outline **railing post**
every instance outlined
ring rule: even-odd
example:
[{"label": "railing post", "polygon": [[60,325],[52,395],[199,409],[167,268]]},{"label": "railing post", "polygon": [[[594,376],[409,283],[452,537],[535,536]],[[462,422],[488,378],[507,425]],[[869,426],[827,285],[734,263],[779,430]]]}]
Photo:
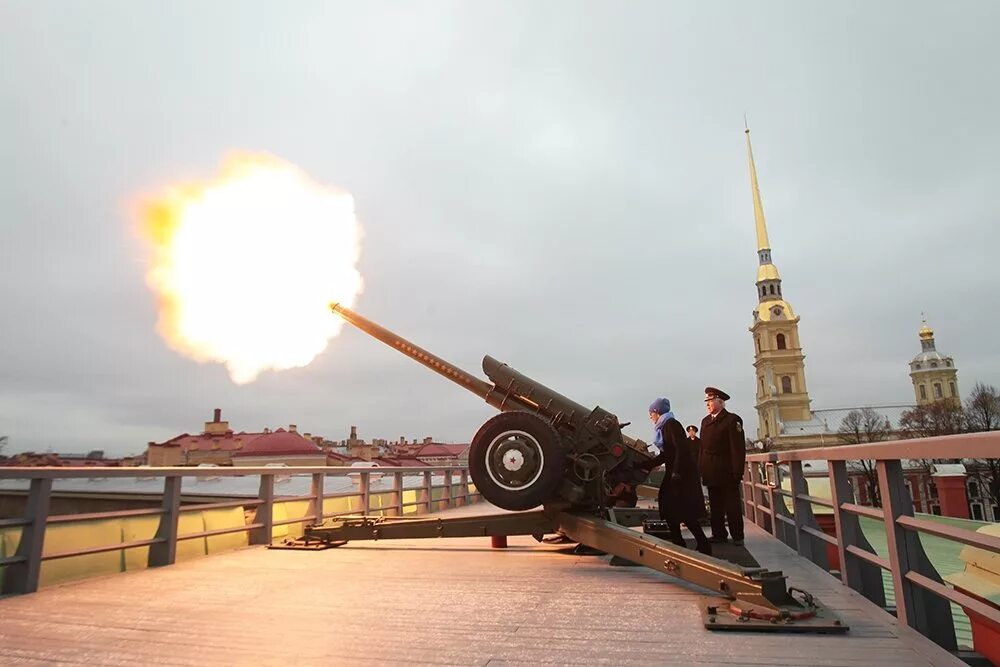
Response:
[{"label": "railing post", "polygon": [[35,592],[38,588],[46,525],[48,519],[53,479],[49,478],[32,478],[27,501],[25,518],[32,522],[23,527],[19,544],[15,556],[25,560],[6,566],[2,589],[3,594],[22,594]]},{"label": "railing post", "polygon": [[391,510],[394,516],[403,516],[403,475],[399,472],[395,472],[393,475],[392,500],[392,506]]},{"label": "railing post", "polygon": [[309,513],[314,516],[313,522],[317,525],[324,523],[324,499],[325,473],[312,473],[311,495]]},{"label": "railing post", "polygon": [[[794,520],[792,512],[788,508],[785,495],[774,492],[774,516],[776,517],[775,536],[790,548],[797,549],[797,540],[795,528],[793,524]],[[792,524],[783,520],[776,518],[780,516],[792,520]],[[777,478],[780,487],[780,474]]]},{"label": "railing post", "polygon": [[369,472],[360,472],[360,478],[361,514],[364,515],[368,515],[371,507],[371,493],[370,484],[371,480]]},{"label": "railing post", "polygon": [[163,541],[150,545],[147,562],[149,567],[162,566],[174,564],[176,557],[181,493],[183,477],[176,475],[164,477],[164,489],[162,501],[162,512],[155,537]]},{"label": "railing post", "polygon": [[819,531],[819,526],[815,519],[810,502],[798,496],[803,495],[809,495],[807,481],[804,475],[801,461],[791,461],[790,466],[794,513],[796,543],[797,553],[825,570],[829,570],[829,561],[826,554],[825,543],[818,540],[804,530],[805,526]]},{"label": "railing post", "polygon": [[954,651],[957,645],[949,602],[912,582],[906,576],[908,572],[919,573],[941,584],[941,578],[925,554],[918,534],[901,527],[896,520],[901,516],[913,516],[912,502],[906,490],[901,462],[897,460],[880,460],[876,462],[883,510],[889,560],[894,588],[897,620],[902,624],[908,625],[947,650]]},{"label": "railing post", "polygon": [[[765,482],[768,486],[768,506],[770,511],[771,533],[775,538],[779,537],[779,532],[778,521],[776,517],[776,501],[775,486],[780,484],[777,463],[765,463],[764,469],[765,471]],[[768,469],[773,472],[773,480],[767,473]]]},{"label": "railing post", "polygon": [[463,506],[469,504],[468,479],[468,472],[466,468],[460,471],[460,478],[459,482],[461,487],[461,492],[458,499],[459,506]]},{"label": "railing post", "polygon": [[445,509],[451,508],[453,506],[452,499],[453,494],[452,491],[452,470],[447,468],[444,472],[444,489],[442,499],[442,504]]},{"label": "railing post", "polygon": [[750,495],[753,505],[753,522],[761,528],[765,528],[764,515],[760,508],[763,503],[763,493],[757,486],[761,478],[760,471],[760,463],[756,461],[750,463]]},{"label": "railing post", "polygon": [[257,507],[254,522],[264,524],[259,528],[254,530],[251,534],[250,543],[270,545],[272,540],[273,528],[274,482],[274,473],[262,473],[261,477],[258,497],[261,502]]},{"label": "railing post", "polygon": [[741,491],[741,502],[743,509],[744,518],[749,521],[754,521],[754,511],[752,499],[752,481],[750,481],[748,470],[752,464],[749,461],[744,468],[740,485]]},{"label": "railing post", "polygon": [[847,546],[854,546],[875,553],[862,530],[859,517],[840,508],[843,503],[855,503],[846,461],[829,461],[828,468],[836,531],[838,540],[838,550],[841,567],[840,577],[843,583],[864,596],[879,607],[885,608],[886,604],[881,568],[863,560],[847,551]]},{"label": "railing post", "polygon": [[428,471],[423,473],[423,482],[421,494],[421,504],[425,513],[429,513],[432,512],[432,473]]}]

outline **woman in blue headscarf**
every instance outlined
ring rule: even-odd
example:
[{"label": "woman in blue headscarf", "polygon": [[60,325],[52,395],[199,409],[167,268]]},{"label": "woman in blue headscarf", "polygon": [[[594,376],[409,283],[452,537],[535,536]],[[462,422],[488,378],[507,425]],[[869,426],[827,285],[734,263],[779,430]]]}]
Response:
[{"label": "woman in blue headscarf", "polygon": [[665,464],[665,473],[659,489],[658,498],[660,518],[668,523],[671,533],[671,541],[679,546],[688,547],[679,528],[682,522],[686,525],[696,540],[697,551],[711,555],[711,546],[698,521],[700,511],[704,503],[696,462],[687,444],[684,428],[671,412],[669,399],[657,398],[649,407],[649,416],[654,425],[654,445],[661,451],[658,455],[641,465],[650,470],[661,464]]}]

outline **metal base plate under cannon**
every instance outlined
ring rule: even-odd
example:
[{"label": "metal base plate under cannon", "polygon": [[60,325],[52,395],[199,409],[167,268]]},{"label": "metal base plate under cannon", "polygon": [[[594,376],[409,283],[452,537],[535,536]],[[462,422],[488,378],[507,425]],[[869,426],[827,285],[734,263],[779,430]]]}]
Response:
[{"label": "metal base plate under cannon", "polygon": [[559,505],[531,511],[443,518],[426,516],[410,517],[347,516],[308,527],[302,537],[275,544],[270,548],[316,550],[342,546],[356,540],[405,539],[447,537],[490,537],[530,535],[541,541],[543,535],[555,533],[602,553],[610,554],[631,564],[641,565],[716,592],[716,596],[701,598],[701,609],[704,625],[708,630],[730,630],[779,632],[842,633],[850,629],[807,593],[787,586],[785,577],[780,571],[743,567],[687,549],[630,528],[653,516],[651,511],[632,508],[607,509],[602,516],[571,511]]}]

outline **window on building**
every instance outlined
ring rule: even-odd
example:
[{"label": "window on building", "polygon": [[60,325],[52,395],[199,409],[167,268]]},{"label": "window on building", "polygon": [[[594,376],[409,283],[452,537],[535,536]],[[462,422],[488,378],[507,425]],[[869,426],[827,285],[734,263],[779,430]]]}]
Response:
[{"label": "window on building", "polygon": [[980,503],[973,503],[970,505],[971,515],[972,519],[978,521],[983,521],[984,519],[983,505]]},{"label": "window on building", "polygon": [[920,386],[919,384],[919,391],[920,397],[923,401],[927,399],[927,394],[925,385],[921,384]]},{"label": "window on building", "polygon": [[914,498],[911,482],[909,481],[905,481],[904,484],[905,486],[911,502],[915,499]]},{"label": "window on building", "polygon": [[980,494],[979,493],[979,486],[977,481],[969,481],[968,484],[969,498],[978,498]]},{"label": "window on building", "polygon": [[918,363],[915,363],[915,369],[917,370],[921,369],[921,365],[918,361]]},{"label": "window on building", "polygon": [[940,383],[934,383],[934,398],[943,398],[942,388]]},{"label": "window on building", "polygon": [[950,394],[951,397],[955,397],[957,396],[956,387],[954,382],[949,382]]},{"label": "window on building", "polygon": [[941,516],[941,510],[940,505],[932,505],[931,508],[931,513],[934,515]]},{"label": "window on building", "polygon": [[938,366],[937,362],[933,362],[933,360],[930,364],[931,368],[937,368]]},{"label": "window on building", "polygon": [[755,336],[755,339],[756,349],[759,354],[761,351],[760,338],[759,336]]},{"label": "window on building", "polygon": [[928,497],[934,499],[938,499],[938,491],[935,483],[931,481],[928,485]]},{"label": "window on building", "polygon": [[765,394],[764,378],[762,376],[760,377],[759,378],[760,390],[760,394],[763,395]]},{"label": "window on building", "polygon": [[784,334],[779,333],[776,337],[776,347],[781,350],[786,349],[786,340]]},{"label": "window on building", "polygon": [[781,287],[780,283],[777,287],[777,292],[780,297],[781,294]]},{"label": "window on building", "polygon": [[996,522],[1000,522],[1000,506],[996,505],[992,505],[992,521]]},{"label": "window on building", "polygon": [[774,295],[775,294],[774,285],[772,284],[768,286],[769,293],[770,295]]},{"label": "window on building", "polygon": [[782,393],[792,393],[792,379],[788,376],[782,376],[781,381]]}]

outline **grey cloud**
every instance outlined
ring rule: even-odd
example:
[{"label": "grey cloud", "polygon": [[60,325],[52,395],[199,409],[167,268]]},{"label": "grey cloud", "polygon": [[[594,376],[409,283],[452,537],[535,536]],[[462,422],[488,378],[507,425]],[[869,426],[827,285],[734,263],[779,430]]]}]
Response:
[{"label": "grey cloud", "polygon": [[220,406],[237,429],[297,423],[301,429],[338,438],[354,423],[368,436],[468,439],[491,409],[361,333],[347,330],[312,365],[235,388],[220,366],[198,364],[170,352],[156,334],[154,301],[143,282],[145,252],[128,211],[137,197],[166,183],[210,175],[228,150],[267,151],[300,165],[315,179],[352,191],[365,232],[361,269],[367,286],[357,310],[473,372],[488,352],[580,401],[616,410],[643,437],[646,404],[658,394],[669,395],[682,421],[699,419],[704,384],[724,386],[745,418],[753,415],[752,343],[747,330],[754,301],[755,243],[741,122],[749,114],[774,255],[788,297],[799,314],[813,408],[908,401],[907,361],[916,350],[920,311],[928,311],[942,349],[955,356],[965,390],[977,380],[1000,384],[995,300],[998,162],[997,9],[992,3],[628,3],[428,3],[404,7],[380,3],[87,3],[37,2],[3,6],[0,25],[0,78],[0,122],[9,131],[0,145],[0,304],[0,431],[12,435],[12,448],[141,450],[145,442],[196,429]]}]

